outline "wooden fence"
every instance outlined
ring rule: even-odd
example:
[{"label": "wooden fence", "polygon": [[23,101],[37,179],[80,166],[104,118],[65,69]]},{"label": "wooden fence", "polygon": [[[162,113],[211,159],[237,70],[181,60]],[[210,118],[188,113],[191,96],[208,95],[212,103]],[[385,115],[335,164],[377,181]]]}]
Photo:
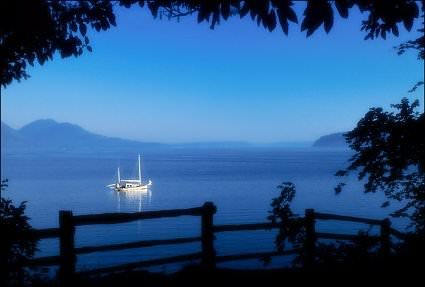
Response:
[{"label": "wooden fence", "polygon": [[[282,251],[243,253],[245,254],[217,256],[214,247],[214,233],[226,232],[276,229],[281,225],[270,223],[214,225],[213,219],[216,212],[216,206],[211,202],[206,202],[203,206],[194,208],[128,213],[112,213],[81,215],[75,215],[70,211],[59,211],[59,228],[40,229],[34,231],[39,239],[52,238],[59,238],[60,244],[60,251],[58,256],[49,256],[32,259],[30,265],[39,266],[59,265],[59,278],[65,282],[69,282],[76,272],[76,265],[77,255],[106,251],[111,251],[135,248],[196,242],[201,242],[201,251],[194,253],[128,263],[123,265],[100,268],[79,272],[80,275],[91,275],[107,273],[192,260],[201,260],[201,263],[207,267],[214,267],[216,263],[230,261],[252,259],[273,256],[279,256],[296,254],[300,250],[294,249]],[[75,227],[85,225],[114,224],[135,221],[180,216],[201,216],[201,235],[197,237],[191,237],[168,239],[138,241],[127,243],[79,247],[75,247]],[[315,212],[313,209],[306,209],[304,220],[306,236],[304,248],[307,258],[306,264],[314,264],[316,249],[316,243],[318,239],[354,240],[359,237],[353,235],[317,232],[315,224],[317,220],[334,220],[363,223],[380,226],[380,235],[368,237],[380,242],[380,252],[386,256],[390,253],[390,235],[402,238],[403,234],[391,228],[389,219],[379,220]]]}]

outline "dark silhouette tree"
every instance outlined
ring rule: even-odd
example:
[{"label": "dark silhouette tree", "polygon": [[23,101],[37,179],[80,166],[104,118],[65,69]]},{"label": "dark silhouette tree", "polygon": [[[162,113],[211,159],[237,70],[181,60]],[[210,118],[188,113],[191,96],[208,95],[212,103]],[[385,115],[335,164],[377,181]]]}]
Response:
[{"label": "dark silhouette tree", "polygon": [[[25,214],[25,201],[18,206],[13,205],[12,201],[1,196],[0,203],[0,228],[1,232],[0,237],[0,286],[21,286],[28,285],[31,279],[25,268],[28,260],[33,256],[36,249],[37,239],[29,222],[29,218]],[[2,192],[7,186],[7,180],[2,180],[0,188]]]},{"label": "dark silhouette tree", "polygon": [[[337,172],[337,176],[345,176],[352,172],[357,171],[359,180],[365,179],[364,192],[370,192],[383,191],[388,199],[405,202],[404,207],[394,212],[393,216],[410,217],[415,225],[418,232],[425,232],[425,137],[423,133],[425,129],[425,116],[415,110],[420,105],[417,100],[410,104],[408,98],[403,98],[400,104],[392,105],[396,112],[388,112],[380,108],[373,108],[361,119],[353,130],[345,134],[346,141],[355,152],[350,161],[350,165],[344,170]],[[341,191],[344,183],[340,183],[336,189],[337,194]],[[384,208],[389,205],[389,200],[383,203]]]},{"label": "dark silhouette tree", "polygon": [[[280,26],[284,34],[288,34],[289,23],[301,23],[301,29],[309,37],[322,25],[327,33],[332,29],[336,15],[347,19],[351,10],[357,7],[366,17],[361,23],[361,30],[366,33],[365,39],[386,38],[388,34],[399,35],[399,30],[402,25],[409,31],[413,28],[415,21],[423,17],[424,1],[400,0],[337,0],[333,1],[319,0],[305,1],[304,13],[299,21],[294,9],[294,0],[247,0],[243,1],[231,0],[121,0],[117,1],[97,0],[75,1],[53,0],[2,0],[0,4],[0,58],[1,86],[5,87],[13,81],[28,78],[27,66],[37,62],[42,65],[57,52],[63,57],[80,56],[84,50],[93,51],[86,33],[89,28],[99,31],[108,29],[116,24],[114,6],[123,6],[128,8],[136,5],[148,8],[154,17],[178,18],[193,14],[197,16],[198,22],[208,22],[212,28],[231,17],[248,17],[271,32]],[[401,44],[398,48],[400,54],[409,49],[417,50],[419,58],[424,59],[424,42],[423,27],[420,27],[420,37]]]}]

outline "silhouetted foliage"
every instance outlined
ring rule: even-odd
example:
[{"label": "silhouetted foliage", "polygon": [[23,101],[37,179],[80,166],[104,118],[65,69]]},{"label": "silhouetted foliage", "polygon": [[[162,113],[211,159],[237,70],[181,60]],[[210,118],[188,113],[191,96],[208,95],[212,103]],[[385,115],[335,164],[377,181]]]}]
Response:
[{"label": "silhouetted foliage", "polygon": [[422,1],[422,8],[421,6],[422,12],[422,16],[421,14],[422,19],[422,23],[421,27],[417,30],[419,32],[420,36],[417,38],[413,40],[409,40],[401,44],[397,47],[395,48],[398,50],[398,54],[400,55],[404,54],[407,50],[413,49],[418,51],[418,59],[425,59],[425,38],[424,34],[425,34],[424,24],[425,24],[424,20],[425,8],[424,1]]},{"label": "silhouetted foliage", "polygon": [[376,240],[371,240],[368,233],[364,231],[359,231],[357,239],[351,242],[337,241],[333,243],[325,243],[319,242],[317,245],[316,264],[330,267],[341,264],[359,265],[369,260],[373,257],[377,257],[378,251]]},{"label": "silhouetted foliage", "polygon": [[98,31],[108,29],[111,25],[115,25],[115,18],[110,1],[48,1],[39,0],[19,1],[9,0],[0,2],[0,27],[1,83],[4,87],[13,80],[27,79],[27,65],[34,65],[35,60],[41,65],[52,59],[55,52],[59,52],[61,57],[78,56],[82,54],[84,48],[91,51],[87,34],[87,24]]},{"label": "silhouetted foliage", "polygon": [[424,246],[425,238],[425,233],[411,233],[406,235],[406,238],[401,242],[393,247],[397,255],[404,261],[409,261],[412,263],[417,263],[421,266],[425,257],[425,244]]},{"label": "silhouetted foliage", "polygon": [[[337,176],[345,176],[352,172],[357,171],[359,180],[365,179],[364,192],[372,192],[383,191],[388,199],[405,202],[405,206],[392,214],[398,216],[410,217],[416,226],[418,231],[425,231],[425,138],[423,134],[425,127],[425,121],[424,114],[417,113],[416,108],[420,105],[417,100],[411,103],[405,97],[400,104],[392,105],[396,112],[388,112],[380,108],[373,108],[361,119],[353,130],[345,134],[346,140],[355,153],[350,160],[350,164],[346,169],[337,172]],[[336,189],[337,193],[341,192],[342,182]],[[389,201],[383,203],[382,207],[389,206]]]},{"label": "silhouetted foliage", "polygon": [[270,214],[267,218],[273,223],[282,224],[275,239],[275,244],[278,250],[281,251],[285,248],[285,242],[288,241],[296,247],[300,247],[300,244],[302,244],[304,237],[304,229],[303,220],[301,220],[299,216],[292,211],[290,205],[295,196],[296,192],[295,185],[290,182],[285,182],[278,186],[280,190],[279,196],[273,199],[271,204],[272,210],[268,212]]},{"label": "silhouetted foliage", "polygon": [[[6,199],[2,197],[0,204],[0,280],[1,286],[20,286],[29,283],[29,277],[24,267],[30,257],[31,258],[36,250],[37,240],[32,232],[32,228],[28,221],[30,220],[25,214],[26,203],[24,201],[18,206],[13,205],[11,200]],[[4,191],[6,181],[2,180],[1,187]]]},{"label": "silhouetted foliage", "polygon": [[[280,190],[279,196],[273,199],[271,205],[272,209],[268,218],[271,222],[280,224],[279,230],[275,238],[275,246],[278,251],[282,251],[286,248],[286,243],[290,243],[292,248],[299,249],[298,255],[294,259],[292,263],[294,267],[300,267],[304,266],[308,259],[304,245],[306,241],[307,237],[304,218],[297,215],[291,210],[291,203],[295,196],[296,192],[295,185],[289,182],[285,182],[278,186]],[[350,265],[359,267],[364,263],[379,257],[379,242],[373,239],[369,236],[368,231],[358,231],[358,237],[354,240],[350,242],[339,241],[328,243],[318,242],[316,246],[316,253],[314,259],[315,266],[321,266],[321,268],[332,268],[338,265]],[[271,258],[262,258],[266,264],[270,262]]]},{"label": "silhouetted foliage", "polygon": [[[329,32],[333,26],[336,14],[343,18],[348,18],[350,10],[357,8],[366,15],[366,19],[361,22],[361,30],[366,33],[365,39],[373,39],[379,37],[386,38],[388,34],[399,35],[399,27],[403,26],[410,32],[416,19],[423,16],[424,4],[420,5],[423,13],[419,15],[419,3],[411,0],[381,0],[377,1],[355,0],[338,0],[334,1],[318,0],[307,0],[304,11],[300,21],[294,10],[294,0],[247,0],[243,1],[229,0],[126,0],[115,1],[99,0],[76,1],[54,0],[2,0],[0,4],[0,60],[1,84],[4,88],[14,80],[19,80],[28,78],[27,65],[34,65],[35,61],[42,65],[57,52],[63,57],[80,56],[85,49],[92,50],[86,31],[91,28],[97,31],[106,30],[116,25],[114,8],[115,4],[129,8],[135,5],[148,8],[154,17],[178,18],[196,13],[198,22],[208,22],[212,29],[222,21],[234,16],[244,17],[248,15],[255,22],[271,32],[280,26],[284,34],[288,34],[289,23],[301,23],[301,31],[305,31],[308,37],[323,25],[325,31]],[[419,38],[404,43],[398,47],[400,55],[409,49],[417,49],[419,58],[424,59],[424,36],[422,27]]]},{"label": "silhouetted foliage", "polygon": [[424,85],[424,82],[423,81],[419,81],[407,92],[411,93],[415,92],[419,87]]}]

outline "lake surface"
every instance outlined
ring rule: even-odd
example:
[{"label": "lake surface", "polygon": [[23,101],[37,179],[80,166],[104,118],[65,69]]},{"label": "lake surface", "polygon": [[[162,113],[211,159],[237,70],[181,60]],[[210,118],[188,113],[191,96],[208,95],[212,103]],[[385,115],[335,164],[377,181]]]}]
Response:
[{"label": "lake surface", "polygon": [[[32,155],[8,155],[2,157],[2,177],[9,178],[9,186],[4,195],[17,202],[25,200],[28,206],[27,211],[35,228],[58,227],[58,210],[72,210],[74,214],[83,214],[109,212],[130,212],[194,207],[202,205],[206,201],[213,201],[219,209],[214,219],[216,224],[265,222],[271,199],[279,194],[277,187],[281,182],[290,181],[296,185],[297,193],[292,208],[301,215],[306,208],[313,208],[317,211],[374,218],[385,218],[397,205],[384,209],[379,207],[384,200],[383,194],[362,194],[362,184],[352,177],[347,180],[347,188],[339,195],[335,195],[334,188],[339,181],[334,175],[337,170],[345,167],[350,156],[349,151],[308,148],[183,149],[151,151],[142,154],[142,178],[153,180],[153,184],[149,192],[124,194],[110,190],[105,186],[116,181],[116,167],[120,166],[123,178],[135,177],[137,173],[137,154],[68,155],[44,157]],[[124,224],[78,227],[76,234],[76,246],[84,246],[126,242],[147,239],[160,239],[200,235],[200,218],[182,217],[176,219],[162,219]],[[108,266],[121,263],[199,251],[200,243],[99,253],[80,256],[77,263],[79,269]],[[219,233],[215,242],[218,255],[235,253],[272,250],[275,233],[270,231]],[[322,231],[341,231],[354,233],[361,227],[370,228],[363,225],[329,222],[318,222],[318,228]],[[54,255],[58,253],[58,243],[56,239],[41,241],[39,255]],[[225,266],[248,268],[263,266],[259,260],[228,262]],[[287,263],[288,258],[274,259],[272,266]],[[395,226],[402,227],[406,222],[394,221]],[[176,267],[164,266],[161,270],[169,271]]]}]

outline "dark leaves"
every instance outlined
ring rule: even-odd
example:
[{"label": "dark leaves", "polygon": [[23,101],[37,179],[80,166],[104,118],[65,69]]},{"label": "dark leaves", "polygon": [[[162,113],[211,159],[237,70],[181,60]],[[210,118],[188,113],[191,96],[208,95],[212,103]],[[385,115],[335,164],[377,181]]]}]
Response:
[{"label": "dark leaves", "polygon": [[113,26],[116,26],[116,18],[114,14],[113,13],[109,13],[107,16],[110,24]]},{"label": "dark leaves", "polygon": [[[24,201],[18,206],[13,205],[12,201],[2,197],[0,204],[0,229],[2,232],[0,239],[0,264],[2,267],[1,275],[5,277],[0,278],[8,282],[14,282],[13,286],[29,286],[28,277],[29,277],[25,266],[36,251],[37,240],[32,231],[32,227],[29,223],[29,219],[25,214],[26,205]],[[2,191],[5,188],[3,180],[1,186]]]},{"label": "dark leaves", "polygon": [[334,189],[336,195],[337,193],[337,195],[341,193],[342,192],[342,188],[347,184],[340,182],[342,183],[338,183],[338,184]]},{"label": "dark leaves", "polygon": [[290,182],[285,182],[278,186],[280,190],[279,196],[273,199],[271,205],[272,209],[269,213],[268,219],[273,223],[277,223],[281,224],[278,234],[275,239],[275,244],[278,251],[283,251],[285,247],[287,241],[291,242],[295,247],[302,244],[304,236],[304,225],[302,219],[292,212],[290,205],[295,197],[296,190],[294,184]]},{"label": "dark leaves", "polygon": [[294,23],[298,23],[298,19],[296,15],[294,10],[288,5],[289,6],[285,6],[286,10],[285,8],[285,13],[287,17],[288,20],[294,22]]},{"label": "dark leaves", "polygon": [[368,33],[364,39],[373,39],[379,37],[386,39],[387,35],[391,33],[396,36],[400,35],[398,25],[403,24],[405,28],[409,31],[412,29],[414,21],[419,15],[418,3],[414,1],[404,1],[392,0],[390,1],[374,1],[368,4],[369,5],[364,4],[360,7],[364,11],[369,11],[368,19],[362,22],[362,30]]},{"label": "dark leaves", "polygon": [[277,14],[279,21],[280,24],[283,31],[287,36],[288,33],[289,21],[296,23],[298,23],[298,19],[294,11],[291,6],[292,4],[291,2],[287,2],[286,5],[284,5],[280,6],[277,10]]},{"label": "dark leaves", "polygon": [[245,1],[245,3],[244,1],[240,10],[239,9],[240,18],[243,18],[244,17],[249,13],[250,9],[249,5],[249,1]]},{"label": "dark leaves", "polygon": [[76,23],[74,22],[72,22],[70,26],[70,27],[73,32],[77,32],[78,28]]},{"label": "dark leaves", "polygon": [[127,7],[125,8],[130,8],[131,6],[137,2],[139,2],[140,5],[140,1],[134,0],[122,0],[118,3],[122,6]]},{"label": "dark leaves", "polygon": [[[345,134],[346,139],[354,153],[350,160],[349,166],[336,174],[340,176],[346,176],[352,172],[357,172],[359,180],[365,180],[364,187],[364,192],[373,192],[382,191],[389,200],[402,201],[407,205],[396,214],[400,216],[409,216],[419,229],[425,229],[425,218],[419,216],[425,212],[425,138],[422,133],[425,129],[425,119],[424,114],[419,114],[416,110],[419,105],[418,100],[411,103],[405,97],[400,103],[392,106],[396,112],[387,112],[380,108],[371,108],[358,123],[355,129]],[[338,185],[335,192],[340,192],[342,186]],[[388,205],[384,202],[383,206]]]},{"label": "dark leaves", "polygon": [[395,25],[390,29],[392,29],[392,33],[396,36],[399,36],[399,31],[397,26]]},{"label": "dark leaves", "polygon": [[148,7],[151,12],[152,15],[155,19],[158,15],[158,12],[160,7],[158,3],[154,1],[150,1],[149,3],[148,1]]},{"label": "dark leaves", "polygon": [[418,60],[424,60],[425,58],[425,40],[424,29],[418,29],[418,30],[422,35],[417,38],[416,39],[407,41],[403,43],[396,47],[398,55],[402,55],[403,54],[408,50],[413,50],[418,51]]},{"label": "dark leaves", "polygon": [[385,208],[389,206],[390,206],[390,201],[386,201],[381,204],[381,208]]},{"label": "dark leaves", "polygon": [[276,16],[274,10],[272,10],[267,18],[265,26],[269,31],[273,31],[276,27],[277,22],[276,20]]},{"label": "dark leaves", "polygon": [[325,0],[319,0],[317,1],[310,1],[307,3],[307,7],[304,13],[304,19],[301,25],[301,31],[307,31],[307,37],[311,36],[323,23],[326,32],[329,32],[333,25],[333,11],[331,6],[329,2]]},{"label": "dark leaves", "polygon": [[412,29],[413,25],[413,21],[414,19],[410,17],[406,17],[403,19],[403,23],[406,29],[406,30],[410,31]]},{"label": "dark leaves", "polygon": [[210,8],[212,7],[209,4],[208,6],[208,2],[201,2],[199,9],[197,20],[198,22],[199,23],[205,20],[207,20],[208,22],[211,12],[212,12]]},{"label": "dark leaves", "polygon": [[79,27],[79,29],[82,35],[85,36],[86,36],[87,30],[87,26],[83,23],[81,23]]},{"label": "dark leaves", "polygon": [[96,31],[99,32],[101,30],[101,26],[100,22],[95,22],[97,23],[92,24]]},{"label": "dark leaves", "polygon": [[348,9],[351,8],[353,4],[352,5],[351,1],[345,0],[336,0],[335,3],[336,8],[338,12],[341,17],[346,18],[348,17]]},{"label": "dark leaves", "polygon": [[230,8],[231,10],[230,4],[230,0],[226,0],[228,1],[223,1],[221,4],[221,13],[222,17],[226,20],[229,18],[230,14]]},{"label": "dark leaves", "polygon": [[326,33],[329,33],[333,25],[333,11],[329,3],[326,8],[327,12],[324,15],[324,21],[323,19],[324,26],[324,30],[325,28]]},{"label": "dark leaves", "polygon": [[424,85],[424,81],[418,81],[408,92],[408,93],[412,93],[414,92],[420,87]]}]

